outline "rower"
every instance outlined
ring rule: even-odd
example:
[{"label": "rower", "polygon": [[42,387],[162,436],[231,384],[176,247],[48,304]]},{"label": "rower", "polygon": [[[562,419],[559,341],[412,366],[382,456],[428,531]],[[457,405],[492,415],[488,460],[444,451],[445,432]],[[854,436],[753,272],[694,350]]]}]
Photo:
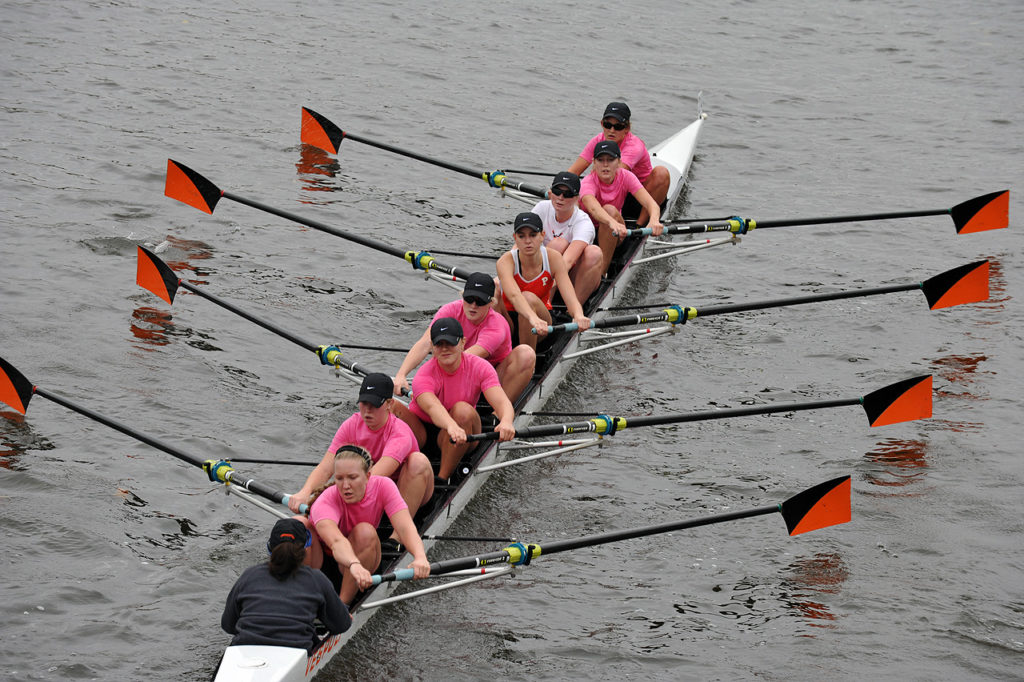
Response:
[{"label": "rower", "polygon": [[381,545],[377,530],[384,513],[386,513],[400,541],[414,558],[410,565],[416,579],[428,577],[430,565],[412,517],[394,481],[387,477],[370,475],[372,460],[369,453],[358,445],[346,444],[339,448],[334,457],[333,473],[335,483],[318,492],[310,510],[310,519],[316,530],[311,561],[313,568],[321,568],[330,557],[343,575],[339,598],[349,605],[359,589],[368,589],[372,584],[372,574],[381,562]]},{"label": "rower", "polygon": [[594,171],[586,176],[581,183],[581,205],[598,226],[598,240],[603,255],[602,272],[606,272],[618,244],[628,233],[622,214],[623,207],[626,197],[631,194],[647,212],[650,217],[647,225],[655,236],[663,232],[659,205],[631,171],[619,166],[621,152],[617,143],[611,140],[601,140],[594,146]]},{"label": "rower", "polygon": [[438,476],[443,479],[450,478],[457,465],[472,444],[466,441],[466,433],[480,433],[482,420],[475,407],[482,393],[499,420],[494,430],[498,432],[502,441],[509,441],[515,435],[513,406],[501,386],[496,372],[489,362],[478,356],[464,352],[465,341],[460,323],[455,318],[445,317],[437,320],[431,325],[430,332],[432,358],[417,372],[412,382],[413,399],[408,407],[395,400],[392,411],[412,428],[421,449],[429,442],[437,444],[441,454]]},{"label": "rower", "polygon": [[543,221],[537,213],[525,212],[517,215],[514,222],[514,248],[500,257],[496,266],[502,293],[503,309],[513,330],[517,330],[519,342],[535,349],[539,337],[546,335],[548,326],[552,323],[551,310],[551,296],[553,287],[557,285],[570,314],[581,330],[589,329],[590,320],[585,316],[570,279],[563,257],[557,250],[543,246]]},{"label": "rower", "polygon": [[[603,140],[614,141],[621,149],[620,167],[632,171],[657,204],[664,202],[671,183],[671,176],[664,166],[653,166],[650,155],[643,141],[631,132],[631,111],[624,102],[610,102],[605,109],[601,121],[602,131],[588,141],[575,162],[570,166],[569,170],[581,176],[594,160],[594,149],[597,143]],[[639,208],[638,225],[644,225],[650,214],[645,207],[635,205],[632,199],[627,198],[626,212],[631,213]]]},{"label": "rower", "polygon": [[577,174],[565,171],[557,174],[553,179],[548,193],[549,199],[537,203],[531,211],[541,216],[544,228],[544,246],[562,253],[578,301],[585,302],[599,285],[602,274],[602,251],[595,243],[595,228],[589,215],[578,207],[578,197],[580,193],[580,178]]},{"label": "rower", "polygon": [[357,444],[369,452],[372,460],[371,475],[388,477],[394,480],[412,516],[431,499],[434,488],[433,470],[429,460],[420,450],[415,436],[407,424],[391,413],[393,382],[388,375],[381,373],[370,373],[362,380],[358,397],[358,412],[351,415],[340,426],[320,462],[310,474],[299,492],[289,496],[288,507],[297,514],[301,505],[306,503],[313,490],[326,484],[334,473],[335,454],[340,446],[347,444]]},{"label": "rower", "polygon": [[307,549],[311,544],[311,536],[302,523],[295,519],[281,519],[275,523],[267,543],[269,561],[250,567],[240,576],[229,592],[221,620],[222,628],[234,636],[230,645],[258,645],[300,648],[312,652],[319,642],[314,621],[319,620],[332,635],[347,631],[353,620],[327,577],[321,572],[304,565]]},{"label": "rower", "polygon": [[[531,379],[535,368],[536,354],[531,347],[523,345],[512,346],[508,321],[494,309],[494,278],[486,273],[476,272],[467,278],[461,299],[443,305],[434,315],[432,323],[444,317],[451,317],[459,322],[465,335],[465,352],[486,359],[495,369],[502,387],[510,401],[515,402]],[[431,345],[430,330],[429,326],[406,355],[394,379],[396,393],[411,389],[407,379],[409,373],[419,366],[429,353]]]}]

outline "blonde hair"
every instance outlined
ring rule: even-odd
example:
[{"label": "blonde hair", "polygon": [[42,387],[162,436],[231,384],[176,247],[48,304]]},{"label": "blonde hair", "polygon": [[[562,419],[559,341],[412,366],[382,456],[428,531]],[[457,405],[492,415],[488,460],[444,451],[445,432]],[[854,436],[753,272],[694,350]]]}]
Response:
[{"label": "blonde hair", "polygon": [[[363,447],[353,444],[346,444],[339,447],[334,456],[335,462],[345,459],[355,459],[361,462],[363,471],[368,474],[373,464],[372,458],[369,452]],[[311,493],[307,504],[311,507],[313,503],[321,494],[335,483],[333,475],[325,483],[318,487]]]}]

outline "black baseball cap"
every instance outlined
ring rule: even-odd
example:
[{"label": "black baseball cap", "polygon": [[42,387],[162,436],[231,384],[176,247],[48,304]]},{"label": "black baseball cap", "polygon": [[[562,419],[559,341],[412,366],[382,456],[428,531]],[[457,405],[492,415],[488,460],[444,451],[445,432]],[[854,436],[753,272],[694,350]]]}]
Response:
[{"label": "black baseball cap", "polygon": [[435,345],[441,342],[445,342],[455,345],[463,338],[464,334],[460,323],[454,318],[447,317],[439,319],[432,324],[431,329],[431,342]]},{"label": "black baseball cap", "polygon": [[301,544],[308,547],[311,541],[311,535],[301,521],[293,518],[279,519],[273,527],[267,545],[268,551],[271,551],[276,546],[285,542],[291,542],[297,544]]},{"label": "black baseball cap", "polygon": [[617,158],[621,158],[621,152],[619,146],[615,141],[609,140],[602,140],[595,145],[594,152],[594,157],[595,159],[603,155],[611,155]]},{"label": "black baseball cap", "polygon": [[522,212],[517,215],[514,222],[514,232],[518,232],[521,228],[526,227],[530,228],[535,232],[542,232],[544,229],[542,219],[538,214],[531,212]]},{"label": "black baseball cap", "polygon": [[612,102],[607,105],[602,118],[606,118],[611,117],[616,119],[623,123],[628,123],[631,116],[631,112],[628,106],[622,102]]},{"label": "black baseball cap", "polygon": [[563,171],[554,176],[551,184],[551,188],[554,188],[560,185],[564,185],[573,192],[574,195],[578,195],[581,187],[581,181],[579,176],[574,173]]},{"label": "black baseball cap", "polygon": [[388,375],[381,373],[370,373],[363,380],[360,388],[358,402],[367,402],[375,407],[379,407],[388,399],[392,397],[394,386],[393,380]]},{"label": "black baseball cap", "polygon": [[485,273],[478,272],[474,272],[467,278],[463,293],[463,298],[473,298],[482,303],[488,303],[493,296],[495,288],[492,276]]}]

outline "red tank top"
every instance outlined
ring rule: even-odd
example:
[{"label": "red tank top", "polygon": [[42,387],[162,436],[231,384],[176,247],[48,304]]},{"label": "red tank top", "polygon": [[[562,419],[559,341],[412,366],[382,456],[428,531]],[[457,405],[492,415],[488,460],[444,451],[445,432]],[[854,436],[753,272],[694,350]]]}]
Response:
[{"label": "red tank top", "polygon": [[[522,292],[532,292],[544,303],[547,309],[552,309],[551,292],[554,285],[554,278],[551,272],[548,256],[548,251],[546,247],[541,247],[543,270],[534,278],[528,281],[523,278],[521,272],[521,266],[518,255],[518,249],[512,249],[511,253],[514,263],[514,279]],[[513,304],[502,291],[502,296],[505,307],[510,312],[514,311]]]}]

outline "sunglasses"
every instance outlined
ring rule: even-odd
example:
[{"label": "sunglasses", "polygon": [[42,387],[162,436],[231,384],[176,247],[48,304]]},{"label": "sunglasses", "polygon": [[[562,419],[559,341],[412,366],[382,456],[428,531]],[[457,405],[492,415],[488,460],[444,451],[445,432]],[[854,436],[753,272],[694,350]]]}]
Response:
[{"label": "sunglasses", "polygon": [[475,305],[480,306],[486,305],[490,301],[481,301],[473,297],[466,296],[462,298],[466,303]]},{"label": "sunglasses", "polygon": [[627,126],[627,124],[619,123],[614,123],[606,120],[601,122],[604,129],[611,130],[620,131],[624,130]]},{"label": "sunglasses", "polygon": [[567,198],[572,198],[577,196],[576,192],[567,187],[563,186],[559,186],[550,188],[550,192],[555,196]]}]

